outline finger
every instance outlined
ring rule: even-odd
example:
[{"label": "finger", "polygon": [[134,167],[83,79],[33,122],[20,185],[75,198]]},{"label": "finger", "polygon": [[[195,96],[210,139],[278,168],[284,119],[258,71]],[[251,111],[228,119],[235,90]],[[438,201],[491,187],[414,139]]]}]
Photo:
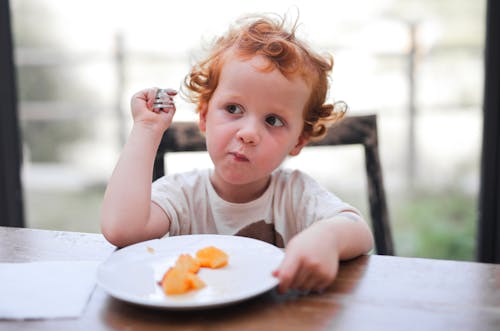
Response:
[{"label": "finger", "polygon": [[141,99],[145,100],[150,89],[151,88],[146,88],[141,90],[140,90],[133,95],[135,97],[141,98]]},{"label": "finger", "polygon": [[176,111],[175,107],[167,109],[161,109],[161,111],[159,113],[160,116],[162,121],[166,123],[169,127],[173,120],[173,117]]},{"label": "finger", "polygon": [[135,93],[132,97],[130,103],[132,109],[135,109],[148,108],[147,101],[148,101],[148,97],[149,89],[144,89]]},{"label": "finger", "polygon": [[178,91],[174,89],[170,88],[167,88],[166,91],[169,96],[173,96],[177,95]]},{"label": "finger", "polygon": [[170,101],[168,103],[164,103],[161,105],[156,105],[156,109],[163,112],[167,113],[171,112],[175,112],[176,109],[175,104],[171,98]]},{"label": "finger", "polygon": [[278,289],[280,293],[285,293],[289,289],[291,284],[294,280],[295,275],[298,269],[300,264],[297,260],[290,258],[286,255],[277,272],[278,278],[280,282]]},{"label": "finger", "polygon": [[167,108],[162,108],[161,110],[162,114],[166,114],[165,119],[171,121],[176,111],[175,105],[171,107]]},{"label": "finger", "polygon": [[154,102],[153,107],[155,111],[161,111],[168,112],[172,109],[175,108],[174,98],[177,93],[177,91],[173,89],[169,88],[165,89],[158,89],[156,92],[155,98]]},{"label": "finger", "polygon": [[320,275],[322,276],[317,277],[313,280],[308,285],[312,291],[317,292],[323,292],[326,288],[330,286],[334,280],[336,275],[336,269],[332,270],[328,273]]},{"label": "finger", "polygon": [[315,290],[320,288],[320,285],[322,285],[322,281],[313,273],[312,273],[308,275],[308,276],[301,284],[298,288],[299,290],[308,292],[315,291]]},{"label": "finger", "polygon": [[154,107],[153,108],[154,104],[157,92],[159,88],[158,87],[155,87],[148,89],[147,96],[147,105],[148,109],[154,111],[154,112],[158,112]]},{"label": "finger", "polygon": [[311,288],[312,291],[318,293],[322,293],[329,287],[332,282],[330,281],[324,281],[320,282],[316,285]]},{"label": "finger", "polygon": [[291,284],[290,283],[290,288],[294,289],[303,290],[308,290],[305,285],[310,278],[311,276],[309,272],[305,270],[306,269],[302,270],[299,269],[296,273],[296,274]]}]

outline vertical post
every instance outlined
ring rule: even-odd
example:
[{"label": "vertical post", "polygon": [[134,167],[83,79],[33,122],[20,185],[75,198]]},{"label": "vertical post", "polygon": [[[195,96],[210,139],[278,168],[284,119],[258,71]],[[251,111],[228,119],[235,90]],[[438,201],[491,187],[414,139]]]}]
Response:
[{"label": "vertical post", "polygon": [[416,113],[416,71],[417,49],[417,24],[413,22],[409,23],[410,43],[410,48],[408,58],[408,113],[408,146],[407,169],[407,177],[410,190],[413,191],[416,172],[416,164],[417,160],[415,123]]},{"label": "vertical post", "polygon": [[119,143],[119,149],[121,149],[125,143],[127,136],[126,121],[123,114],[122,109],[122,99],[124,91],[125,79],[125,53],[123,35],[121,32],[117,32],[115,36],[115,52],[114,56],[116,72],[115,107],[115,112],[118,125]]},{"label": "vertical post", "polygon": [[485,63],[485,76],[483,120],[483,135],[481,169],[481,178],[479,204],[479,216],[477,242],[477,257],[480,262],[500,263],[500,91],[500,46],[498,42],[500,38],[500,9],[499,2],[495,0],[487,0],[487,17]]},{"label": "vertical post", "polygon": [[9,0],[0,0],[0,103],[0,219],[0,225],[7,226],[23,227],[24,223],[22,197],[22,190],[20,178],[21,152],[21,148],[18,119],[17,114],[17,102],[13,53],[13,47],[10,20]]}]

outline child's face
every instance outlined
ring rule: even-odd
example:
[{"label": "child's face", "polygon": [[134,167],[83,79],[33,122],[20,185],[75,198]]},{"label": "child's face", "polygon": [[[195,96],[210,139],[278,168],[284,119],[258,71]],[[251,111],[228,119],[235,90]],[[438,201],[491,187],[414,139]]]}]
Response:
[{"label": "child's face", "polygon": [[210,101],[200,113],[200,129],[205,132],[207,148],[215,168],[213,180],[215,184],[223,185],[225,183],[234,185],[267,183],[270,173],[280,165],[287,155],[297,155],[308,140],[302,136],[303,122],[303,111],[311,92],[305,81],[298,77],[286,78],[276,69],[265,72],[259,69],[268,62],[263,56],[256,56],[246,62],[233,56],[226,61],[221,71],[218,85]]}]

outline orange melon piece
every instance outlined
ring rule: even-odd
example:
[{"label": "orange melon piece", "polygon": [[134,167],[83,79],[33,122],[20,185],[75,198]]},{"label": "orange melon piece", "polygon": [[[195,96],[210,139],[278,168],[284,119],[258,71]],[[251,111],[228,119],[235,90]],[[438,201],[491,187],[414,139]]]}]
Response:
[{"label": "orange melon piece", "polygon": [[187,292],[193,289],[197,289],[201,288],[205,286],[205,284],[201,278],[194,274],[182,268],[172,267],[165,274],[162,279],[160,283],[165,293],[169,295],[182,294]]},{"label": "orange melon piece", "polygon": [[202,288],[206,285],[204,281],[198,276],[192,273],[188,273],[187,276],[188,281],[189,283],[190,289],[198,289]]},{"label": "orange melon piece", "polygon": [[228,264],[228,255],[223,251],[213,246],[209,246],[196,251],[196,258],[199,262],[201,267],[216,268],[220,268]]},{"label": "orange melon piece", "polygon": [[161,280],[161,284],[163,289],[166,294],[181,294],[187,292],[190,288],[190,282],[187,276],[188,272],[184,270],[175,268],[170,268],[165,274]]},{"label": "orange melon piece", "polygon": [[192,257],[191,255],[187,254],[181,254],[178,258],[175,264],[175,268],[183,269],[189,272],[193,273],[197,273],[200,269],[200,265],[199,261]]}]

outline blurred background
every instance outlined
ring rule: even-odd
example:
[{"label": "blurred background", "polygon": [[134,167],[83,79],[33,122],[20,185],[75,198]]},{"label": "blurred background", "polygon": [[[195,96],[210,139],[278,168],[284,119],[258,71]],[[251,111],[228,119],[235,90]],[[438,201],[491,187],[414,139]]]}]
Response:
[{"label": "blurred background", "polygon": [[[136,90],[151,86],[179,88],[193,61],[216,35],[224,32],[229,24],[245,13],[272,12],[289,15],[292,20],[298,15],[301,23],[298,34],[320,50],[332,53],[335,60],[330,93],[331,100],[345,100],[350,106],[350,115],[378,114],[380,150],[390,217],[397,255],[474,261],[480,167],[484,67],[485,1],[451,0],[340,0],[318,1],[255,0],[244,2],[187,0],[183,2],[115,0],[11,0],[10,5],[15,47],[20,120],[23,144],[23,165],[22,174],[26,227],[91,232],[99,232],[99,211],[105,186],[131,127],[129,99]],[[364,155],[360,146],[316,150],[312,148],[287,161],[285,166],[298,167],[306,171],[339,196],[357,207],[368,216]],[[167,156],[168,172],[211,166],[207,155],[202,153]],[[176,120],[196,120],[193,106],[178,98]]]}]

